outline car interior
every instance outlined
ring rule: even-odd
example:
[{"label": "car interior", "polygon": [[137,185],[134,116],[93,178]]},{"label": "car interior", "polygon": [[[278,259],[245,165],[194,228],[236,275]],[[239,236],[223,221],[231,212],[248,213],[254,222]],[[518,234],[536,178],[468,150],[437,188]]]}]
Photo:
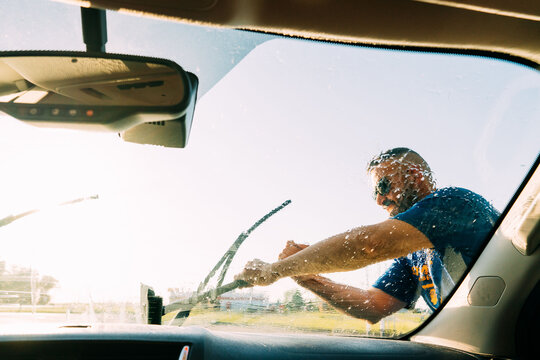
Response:
[{"label": "car interior", "polygon": [[[219,80],[234,76],[236,60],[223,59],[224,66],[213,79],[206,81],[198,70],[188,65],[168,60],[166,55],[145,56],[139,54],[119,55],[105,51],[105,42],[114,35],[107,27],[105,14],[119,13],[134,19],[150,19],[173,25],[183,24],[281,39],[292,39],[352,48],[466,56],[492,59],[518,66],[536,74],[540,66],[540,3],[523,0],[508,1],[496,0],[318,0],[314,1],[254,0],[110,0],[63,0],[62,5],[81,9],[82,27],[87,51],[60,49],[21,52],[5,48],[0,53],[0,111],[22,122],[39,127],[111,132],[129,144],[160,145],[179,152],[189,148],[201,134],[197,129],[197,110],[220,84]],[[523,173],[492,230],[478,255],[438,308],[419,325],[388,338],[342,334],[288,334],[262,329],[245,332],[213,330],[198,326],[181,326],[189,315],[198,313],[192,301],[166,300],[149,284],[141,286],[141,306],[145,323],[133,324],[64,324],[55,328],[35,326],[2,326],[0,332],[0,357],[7,359],[279,359],[540,359],[540,251],[540,141],[531,140],[530,163],[520,166]],[[289,205],[289,200],[256,221],[243,225],[245,229],[225,254],[199,287],[197,303],[211,297],[215,298],[244,285],[237,281],[223,281],[228,268],[241,243],[265,221],[279,223],[282,214],[273,216]],[[517,121],[509,123],[507,133],[522,132],[533,139],[539,139]],[[203,291],[211,276],[220,275],[216,285],[221,291]],[[17,101],[19,97],[29,96],[29,83],[39,99],[30,101]],[[164,248],[149,249],[149,257],[175,251]],[[514,146],[510,141],[497,144],[502,155]],[[249,49],[261,50],[265,45],[263,40],[254,40]],[[21,218],[14,216],[0,221],[2,227]],[[446,64],[435,59],[433,66],[436,72]],[[531,126],[540,123],[537,112],[531,116]],[[281,82],[271,92],[293,85]],[[315,61],[307,51],[303,63]],[[258,80],[250,76],[243,80],[247,85]],[[455,149],[468,141],[456,139]],[[335,151],[327,144],[319,144],[330,152]],[[40,58],[40,67],[32,65],[36,58]],[[268,106],[278,106],[269,97]],[[538,98],[521,99],[536,103]],[[79,113],[69,113],[74,105]],[[529,110],[525,102],[520,110]],[[219,181],[219,175],[207,181]],[[219,154],[223,148],[211,149]],[[279,130],[286,134],[288,127]]]}]

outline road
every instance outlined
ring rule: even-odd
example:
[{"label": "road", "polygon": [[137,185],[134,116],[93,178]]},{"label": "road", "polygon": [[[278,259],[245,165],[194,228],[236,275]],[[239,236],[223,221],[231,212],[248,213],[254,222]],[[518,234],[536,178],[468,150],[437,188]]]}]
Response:
[{"label": "road", "polygon": [[77,314],[67,313],[36,313],[34,314],[30,312],[0,312],[0,325],[15,324],[38,324],[53,323],[65,325],[76,325],[98,323],[118,323],[135,322],[134,319],[128,319],[124,316],[107,314],[97,314],[91,315],[87,313]]}]

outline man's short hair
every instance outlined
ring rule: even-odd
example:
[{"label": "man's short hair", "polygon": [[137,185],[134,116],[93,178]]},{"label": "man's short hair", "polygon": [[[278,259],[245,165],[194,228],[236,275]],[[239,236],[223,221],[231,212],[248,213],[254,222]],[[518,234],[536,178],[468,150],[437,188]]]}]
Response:
[{"label": "man's short hair", "polygon": [[420,165],[423,169],[429,173],[431,173],[431,169],[427,163],[418,153],[411,149],[404,147],[396,147],[382,152],[369,161],[367,168],[367,172],[369,172],[374,168],[387,161],[391,159],[396,159],[399,161],[407,161],[416,164]]}]

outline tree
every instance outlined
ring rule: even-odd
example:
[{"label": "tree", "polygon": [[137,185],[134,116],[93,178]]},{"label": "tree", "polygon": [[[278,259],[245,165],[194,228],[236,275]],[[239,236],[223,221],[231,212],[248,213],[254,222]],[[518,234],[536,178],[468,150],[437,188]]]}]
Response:
[{"label": "tree", "polygon": [[292,291],[287,291],[285,294],[285,298],[284,302],[285,306],[288,310],[295,311],[303,310],[305,307],[305,301],[300,291],[300,290],[297,289]]},{"label": "tree", "polygon": [[13,266],[9,269],[4,261],[0,261],[0,303],[9,303],[32,304],[33,295],[35,303],[42,305],[47,304],[50,300],[48,292],[56,286],[58,281],[54,277],[47,275],[40,277],[38,273],[30,268],[19,266]]}]

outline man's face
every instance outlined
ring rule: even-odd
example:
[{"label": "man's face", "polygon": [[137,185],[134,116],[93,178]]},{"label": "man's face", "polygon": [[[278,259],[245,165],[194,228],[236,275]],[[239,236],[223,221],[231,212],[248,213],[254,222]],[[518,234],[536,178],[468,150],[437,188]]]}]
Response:
[{"label": "man's face", "polygon": [[409,209],[417,200],[418,189],[413,176],[409,174],[407,164],[403,164],[393,160],[389,160],[382,163],[370,171],[372,183],[374,190],[374,197],[378,205],[382,207],[388,212],[390,216],[394,216]]}]

